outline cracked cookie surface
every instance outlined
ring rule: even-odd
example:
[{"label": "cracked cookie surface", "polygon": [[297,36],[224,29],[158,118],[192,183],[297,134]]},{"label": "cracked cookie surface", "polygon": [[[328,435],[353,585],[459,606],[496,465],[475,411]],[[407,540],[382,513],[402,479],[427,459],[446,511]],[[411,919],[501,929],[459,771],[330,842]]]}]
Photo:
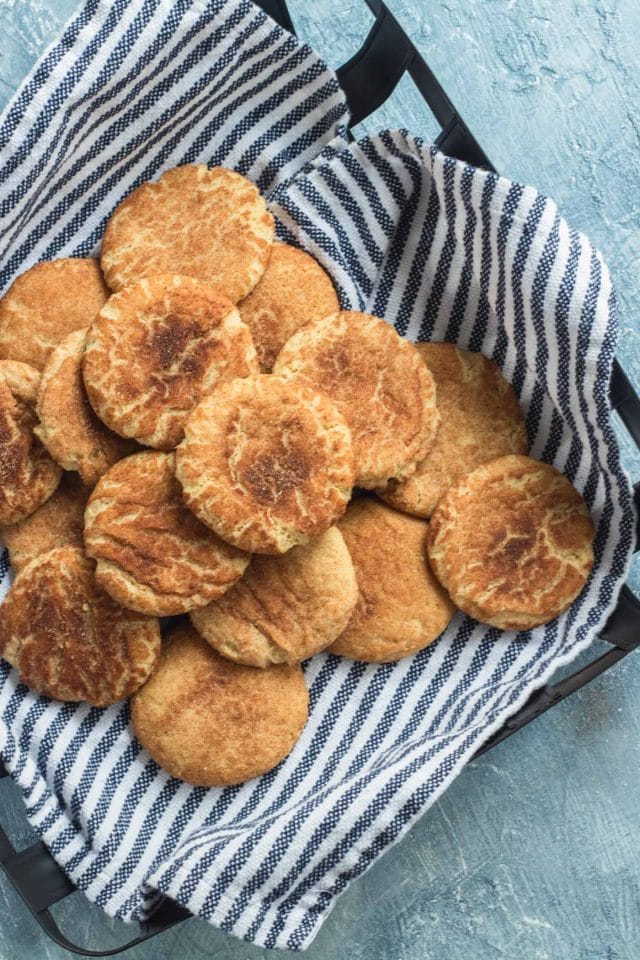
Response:
[{"label": "cracked cookie surface", "polygon": [[265,273],[253,291],[237,305],[241,316],[251,330],[262,372],[269,373],[281,348],[297,329],[311,321],[334,313],[339,310],[339,302],[331,278],[314,258],[303,250],[282,242],[274,242]]},{"label": "cracked cookie surface", "polygon": [[109,430],[94,413],[86,394],[82,374],[82,363],[87,330],[82,329],[73,332],[57,345],[49,356],[42,373],[38,392],[37,409],[39,422],[34,431],[55,461],[67,471],[76,471],[87,486],[92,487],[111,465],[132,451],[135,445]]},{"label": "cracked cookie surface", "polygon": [[374,499],[362,498],[353,502],[338,525],[352,558],[357,580],[358,598],[353,614],[344,631],[330,648],[329,652],[368,662],[391,662],[417,652],[432,643],[446,628],[455,612],[455,607],[430,570],[425,553],[428,526],[424,521],[399,513]]},{"label": "cracked cookie surface", "polygon": [[251,557],[223,541],[184,506],[179,485],[174,475],[174,455],[148,451],[130,456],[112,467],[101,479],[92,494],[86,510],[84,535],[87,554],[97,561],[96,580],[115,600],[127,607],[149,615],[164,616],[177,615],[206,604],[222,595],[243,574]]},{"label": "cracked cookie surface", "polygon": [[92,406],[101,420],[122,437],[131,438],[146,446],[164,450],[171,450],[182,440],[185,420],[196,403],[219,383],[258,371],[258,363],[250,333],[231,302],[208,285],[184,276],[170,275],[145,279],[112,296],[88,331],[83,362],[84,383]]},{"label": "cracked cookie surface", "polygon": [[97,259],[61,258],[56,260],[38,263],[17,277],[0,302],[0,359],[10,359],[25,362],[38,370],[42,369],[51,350],[73,330],[85,328],[93,321],[110,295]]},{"label": "cracked cookie surface", "polygon": [[65,701],[86,701],[96,706],[104,706],[127,697],[145,682],[156,664],[160,650],[160,634],[158,621],[124,609],[96,585],[93,562],[78,548],[66,545],[30,562],[17,576],[3,603],[0,621],[0,655],[19,671],[22,680],[34,689],[55,699]]},{"label": "cracked cookie surface", "polygon": [[458,607],[476,619],[505,630],[522,630],[546,623],[567,609],[585,585],[593,565],[594,526],[583,498],[570,482],[552,466],[523,456],[509,455],[477,468],[448,491],[437,506],[430,523],[427,543],[429,560],[436,575]]},{"label": "cracked cookie surface", "polygon": [[89,492],[76,474],[63,474],[61,482],[53,494],[33,513],[24,519],[1,529],[0,536],[8,550],[12,568],[17,574],[32,560],[58,547],[69,545],[83,547],[84,512]]},{"label": "cracked cookie surface", "polygon": [[308,543],[295,547],[280,557],[255,556],[243,578],[219,600],[191,613],[192,624],[212,647],[229,659],[259,667],[267,667],[275,663],[302,661],[328,647],[346,627],[357,599],[357,586],[352,560],[341,534],[335,526]]},{"label": "cracked cookie surface", "polygon": [[0,525],[15,523],[29,516],[49,498],[57,487],[62,476],[61,469],[34,434],[34,428],[37,424],[36,404],[40,375],[37,370],[22,362],[3,359],[0,363]]},{"label": "cracked cookie surface", "polygon": [[189,624],[173,628],[164,639],[160,661],[150,680],[132,699],[131,712],[134,733],[145,749],[169,774],[193,785],[209,787],[234,785],[256,777],[270,770],[288,755],[299,738],[308,717],[308,694],[300,665],[279,664],[264,670],[231,662],[214,651]]},{"label": "cracked cookie surface", "polygon": [[447,489],[460,478],[477,467],[498,457],[510,454],[527,454],[527,434],[523,416],[513,389],[493,362],[481,354],[464,351],[449,343],[416,343],[417,350],[435,379],[440,424],[434,443],[424,460],[418,463],[415,473],[404,480],[391,480],[387,487],[375,493],[396,509],[427,519]]},{"label": "cracked cookie surface", "polygon": [[344,311],[307,324],[293,335],[280,351],[273,369],[275,373],[327,394],[340,410],[351,430],[356,466],[356,485],[369,488],[382,486],[392,477],[408,476],[433,445],[439,422],[433,378],[412,343],[402,339],[391,326],[381,319],[363,313]]},{"label": "cracked cookie surface", "polygon": [[108,284],[115,291],[151,275],[177,273],[214,285],[235,304],[255,287],[265,269],[275,233],[274,220],[256,186],[244,176],[223,167],[208,168],[204,163],[176,167],[163,173],[157,182],[145,182],[120,202],[107,223],[101,250],[101,265]]},{"label": "cracked cookie surface", "polygon": [[176,450],[176,472],[187,506],[223,539],[249,552],[279,554],[324,532],[344,512],[352,490],[354,471],[350,432],[342,416],[328,397],[274,375],[260,375],[225,383],[202,400],[187,420],[184,440]]}]

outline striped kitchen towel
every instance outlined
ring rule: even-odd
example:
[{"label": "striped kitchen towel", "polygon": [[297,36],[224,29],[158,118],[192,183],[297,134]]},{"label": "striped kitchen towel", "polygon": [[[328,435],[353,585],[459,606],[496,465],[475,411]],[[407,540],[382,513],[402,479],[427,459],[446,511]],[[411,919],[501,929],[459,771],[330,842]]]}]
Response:
[{"label": "striped kitchen towel", "polygon": [[0,668],[0,752],[23,791],[29,818],[72,880],[109,913],[127,919],[142,918],[163,891],[214,924],[256,944],[301,949],[307,946],[339,894],[428,808],[477,749],[555,670],[586,646],[606,619],[628,570],[633,540],[633,507],[609,419],[608,385],[616,341],[615,301],[607,268],[588,240],[568,227],[553,203],[532,189],[449,159],[406,132],[388,132],[351,144],[346,136],[347,109],[335,76],[312,50],[284,32],[246,0],[89,0],[23,84],[0,122],[1,288],[38,259],[96,252],[108,213],[133,186],[177,164],[195,160],[232,166],[259,183],[277,217],[279,237],[308,249],[333,276],[344,307],[378,313],[410,339],[447,339],[494,357],[514,385],[525,410],[533,455],[554,463],[583,491],[597,525],[596,566],[588,587],[569,611],[545,627],[522,633],[500,633],[459,614],[434,647],[396,664],[375,667],[322,654],[305,665],[311,696],[311,718],[292,755],[269,775],[232,789],[194,789],[164,774],[132,737],[127,703],[104,709],[52,702],[28,690],[4,662]]}]

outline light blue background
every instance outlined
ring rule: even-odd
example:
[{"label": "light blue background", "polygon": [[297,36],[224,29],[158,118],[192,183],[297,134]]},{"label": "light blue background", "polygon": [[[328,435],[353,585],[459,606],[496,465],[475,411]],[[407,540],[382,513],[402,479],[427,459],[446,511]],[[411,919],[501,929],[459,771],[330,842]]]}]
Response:
[{"label": "light blue background", "polygon": [[[344,894],[306,955],[309,960],[531,960],[639,960],[640,951],[640,657],[632,655],[606,675],[470,766],[405,838]],[[427,5],[421,0],[392,0],[391,5],[499,171],[551,194],[571,224],[587,233],[607,257],[618,291],[621,320],[620,358],[634,383],[640,386],[640,340],[638,276],[640,269],[640,5],[637,0],[441,0]],[[6,103],[33,64],[78,6],[77,0],[0,0],[0,108]],[[290,0],[297,31],[335,67],[356,51],[373,19],[362,0]],[[127,953],[128,960],[249,960],[281,956],[240,943],[195,919]],[[0,880],[0,960],[51,960],[68,956],[44,938],[3,876]],[[65,930],[77,941],[94,948],[123,941],[132,929],[108,921],[78,893],[53,911]],[[428,137],[438,131],[408,79],[364,129],[401,125]],[[19,847],[32,842],[12,783],[0,781],[2,821]],[[640,455],[625,443],[625,460],[635,480],[640,477]]]}]

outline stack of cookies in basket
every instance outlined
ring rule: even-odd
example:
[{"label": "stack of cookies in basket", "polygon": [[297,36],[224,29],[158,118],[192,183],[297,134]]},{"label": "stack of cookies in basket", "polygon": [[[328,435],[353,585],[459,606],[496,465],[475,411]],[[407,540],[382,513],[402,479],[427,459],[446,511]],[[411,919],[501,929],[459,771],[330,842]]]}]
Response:
[{"label": "stack of cookies in basket", "polygon": [[[106,705],[132,695],[133,730],[152,756],[171,774],[202,786],[238,783],[272,769],[292,749],[307,719],[308,697],[300,662],[323,650],[364,661],[388,663],[427,647],[444,631],[457,608],[495,627],[525,630],[562,613],[582,589],[591,570],[593,529],[583,498],[554,468],[528,458],[525,425],[514,392],[491,361],[446,343],[410,344],[382,319],[341,309],[332,281],[309,254],[274,239],[274,220],[255,186],[235,172],[198,165],[177,168],[135,190],[113,211],[104,236],[100,260],[65,259],[37,264],[17,279],[0,303],[0,526],[17,576],[0,611],[0,653],[32,688],[57,699]],[[160,617],[190,616],[170,626],[161,642]]]}]

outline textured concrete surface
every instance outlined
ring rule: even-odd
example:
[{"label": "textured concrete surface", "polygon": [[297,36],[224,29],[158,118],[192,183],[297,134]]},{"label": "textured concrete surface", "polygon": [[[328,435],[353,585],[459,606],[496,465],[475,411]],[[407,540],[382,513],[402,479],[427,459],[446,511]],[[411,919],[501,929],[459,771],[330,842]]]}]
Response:
[{"label": "textured concrete surface", "polygon": [[[640,729],[636,711],[640,696],[640,659],[633,655],[609,673],[470,766],[407,836],[343,895],[306,956],[311,960],[498,960],[638,960],[640,953]],[[393,0],[391,7],[405,25],[496,166],[506,174],[536,185],[554,197],[572,224],[586,231],[605,253],[615,279],[621,307],[622,337],[619,355],[635,383],[640,385],[640,333],[637,276],[640,263],[640,5],[634,0],[446,0],[426,6],[421,0]],[[0,108],[77,5],[76,0],[0,0]],[[363,0],[291,0],[297,30],[336,67],[356,50],[371,21]],[[132,960],[255,960],[272,954],[238,942],[194,919],[125,955]],[[67,956],[43,937],[3,877],[0,881],[0,960],[54,960]],[[106,920],[78,894],[54,911],[66,931],[89,949],[124,941],[131,930]],[[365,128],[402,125],[428,136],[438,131],[409,82],[405,82]],[[0,817],[19,846],[31,842],[12,783],[0,781]],[[640,456],[627,444],[624,457],[634,478],[640,478]]]}]

